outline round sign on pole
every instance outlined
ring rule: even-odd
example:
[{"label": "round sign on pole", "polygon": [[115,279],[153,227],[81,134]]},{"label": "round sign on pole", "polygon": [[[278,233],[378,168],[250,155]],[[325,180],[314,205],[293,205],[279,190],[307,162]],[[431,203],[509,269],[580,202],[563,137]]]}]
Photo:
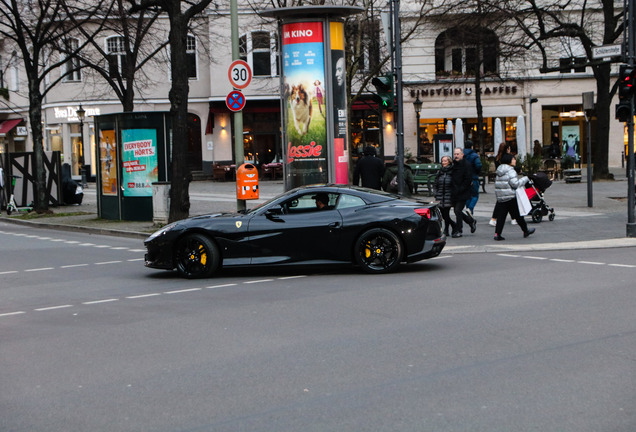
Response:
[{"label": "round sign on pole", "polygon": [[245,106],[246,100],[244,95],[239,90],[235,90],[230,92],[226,98],[226,104],[229,109],[234,112],[241,111]]},{"label": "round sign on pole", "polygon": [[235,60],[230,66],[228,70],[228,74],[229,80],[233,87],[237,89],[243,89],[247,87],[250,83],[252,78],[252,72],[249,65],[245,61],[241,60]]}]

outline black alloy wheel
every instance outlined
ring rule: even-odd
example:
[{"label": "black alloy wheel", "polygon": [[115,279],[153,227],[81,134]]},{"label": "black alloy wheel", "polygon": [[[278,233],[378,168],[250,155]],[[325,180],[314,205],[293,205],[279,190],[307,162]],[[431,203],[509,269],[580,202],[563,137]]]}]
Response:
[{"label": "black alloy wheel", "polygon": [[180,240],[175,251],[175,257],[176,267],[179,273],[185,277],[191,279],[209,277],[216,271],[219,266],[220,258],[220,253],[218,248],[212,240],[201,234],[189,234]]},{"label": "black alloy wheel", "polygon": [[354,255],[356,263],[361,266],[365,272],[375,274],[391,272],[397,268],[402,260],[403,250],[402,244],[399,238],[392,232],[386,229],[380,228],[374,228],[363,233],[356,242],[354,250]]}]

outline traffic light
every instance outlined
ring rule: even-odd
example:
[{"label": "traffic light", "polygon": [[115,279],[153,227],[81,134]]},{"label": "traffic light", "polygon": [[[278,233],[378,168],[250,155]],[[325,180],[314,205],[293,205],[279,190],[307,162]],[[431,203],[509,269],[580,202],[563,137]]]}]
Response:
[{"label": "traffic light", "polygon": [[626,65],[621,65],[620,67],[618,89],[619,103],[616,105],[615,118],[622,122],[627,122],[632,114],[632,107],[631,109],[632,101],[636,87],[636,68]]},{"label": "traffic light", "polygon": [[394,104],[394,94],[393,75],[384,75],[373,78],[371,82],[375,87],[378,95],[381,101],[382,108],[388,111],[392,111]]},{"label": "traffic light", "polygon": [[620,100],[629,99],[633,96],[636,89],[636,68],[625,65],[620,65],[619,83],[619,87],[618,91]]}]

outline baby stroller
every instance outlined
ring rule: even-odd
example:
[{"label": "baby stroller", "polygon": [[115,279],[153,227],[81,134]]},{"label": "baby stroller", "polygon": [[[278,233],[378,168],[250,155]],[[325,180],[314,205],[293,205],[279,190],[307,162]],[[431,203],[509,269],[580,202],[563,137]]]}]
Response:
[{"label": "baby stroller", "polygon": [[532,206],[530,214],[534,223],[541,223],[543,216],[549,215],[549,220],[553,221],[555,217],[554,209],[548,206],[544,199],[543,195],[546,189],[547,189],[551,186],[552,182],[545,173],[537,173],[528,176],[530,180],[526,185],[526,193]]}]

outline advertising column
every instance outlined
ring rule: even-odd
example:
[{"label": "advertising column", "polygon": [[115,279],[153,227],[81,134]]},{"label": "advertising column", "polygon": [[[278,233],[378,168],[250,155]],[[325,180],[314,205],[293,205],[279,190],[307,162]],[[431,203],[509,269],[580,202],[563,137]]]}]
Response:
[{"label": "advertising column", "polygon": [[347,146],[348,126],[346,80],[345,77],[346,70],[344,52],[344,24],[341,22],[330,22],[330,39],[332,74],[332,88],[334,124],[334,147],[335,169],[335,183],[340,184],[345,184],[349,183],[348,174],[348,160],[349,156]]},{"label": "advertising column", "polygon": [[287,140],[286,147],[286,189],[314,183],[324,183],[329,182],[326,108],[324,95],[325,71],[323,21],[289,23],[282,26],[283,64],[283,107],[286,111],[284,128]]}]

